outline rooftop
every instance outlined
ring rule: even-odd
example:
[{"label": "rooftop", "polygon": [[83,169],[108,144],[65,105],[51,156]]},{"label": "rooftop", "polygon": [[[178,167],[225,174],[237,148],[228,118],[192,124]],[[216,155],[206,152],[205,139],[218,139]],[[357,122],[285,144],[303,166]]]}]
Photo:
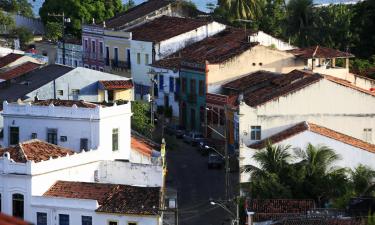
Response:
[{"label": "rooftop", "polygon": [[75,105],[79,108],[95,108],[99,105],[81,100],[66,100],[54,99],[50,99],[48,100],[37,100],[33,102],[32,101],[32,105],[43,106],[48,106],[50,105],[67,107],[71,107],[74,105]]},{"label": "rooftop", "polygon": [[9,54],[5,56],[0,58],[0,68],[4,67],[20,58],[24,56],[24,55],[12,53]]},{"label": "rooftop", "polygon": [[344,58],[353,57],[355,56],[347,52],[343,52],[335,49],[324,47],[317,45],[318,46],[314,46],[303,48],[293,49],[288,51],[296,56],[304,59],[319,58]]},{"label": "rooftop", "polygon": [[157,61],[152,65],[156,67],[169,68],[179,68],[182,61],[204,64],[207,60],[211,64],[216,64],[224,62],[250,49],[258,43],[249,43],[247,40],[247,36],[251,34],[248,32],[245,36],[245,31],[242,29],[232,28],[228,28],[223,31],[213,36],[207,38],[199,42],[194,43],[172,55],[171,57]]},{"label": "rooftop", "polygon": [[28,223],[20,219],[7,215],[6,215],[2,213],[0,213],[0,224],[3,225],[30,225],[30,223]]},{"label": "rooftop", "polygon": [[6,100],[9,102],[13,101],[17,101],[19,99],[25,99],[27,94],[54,80],[67,73],[74,69],[70,67],[59,65],[50,65],[35,69],[27,73],[22,76],[17,78],[17,81],[6,86],[0,89],[0,101],[2,102]]},{"label": "rooftop", "polygon": [[187,32],[194,30],[207,24],[207,21],[187,18],[175,17],[163,16],[146,23],[132,28],[128,31],[132,32],[132,39],[135,40],[145,41],[152,42],[160,42],[174,37]]},{"label": "rooftop", "polygon": [[12,68],[4,72],[0,73],[0,80],[9,80],[18,77],[35,69],[41,66],[42,65],[31,62],[26,62],[14,68]]},{"label": "rooftop", "polygon": [[159,205],[159,199],[160,187],[138,187],[134,186],[113,184],[93,183],[79,182],[57,181],[43,196],[68,198],[87,199],[98,200],[99,206],[97,212],[124,214],[149,215],[155,215],[158,213]]},{"label": "rooftop", "polygon": [[160,146],[148,139],[139,135],[133,134],[132,133],[131,140],[131,148],[140,153],[149,157],[152,157],[153,153],[153,150],[157,150],[160,149]]},{"label": "rooftop", "polygon": [[133,88],[133,84],[132,80],[102,80],[98,82],[102,85],[103,89],[108,90],[125,89],[129,89]]},{"label": "rooftop", "polygon": [[33,139],[25,142],[20,143],[17,145],[5,148],[0,149],[0,157],[6,152],[10,152],[10,158],[19,163],[26,163],[28,160],[38,162],[47,160],[51,158],[63,157],[68,154],[70,155],[74,153],[73,151],[62,147],[45,142],[37,139]]},{"label": "rooftop", "polygon": [[352,146],[358,148],[374,153],[375,153],[375,145],[347,135],[313,123],[307,122],[302,122],[273,135],[265,139],[255,143],[247,147],[255,149],[260,149],[266,146],[267,141],[271,141],[272,144],[277,143],[287,139],[305,131],[310,131],[317,134],[333,139]]},{"label": "rooftop", "polygon": [[107,20],[106,23],[106,27],[116,29],[120,28],[120,27],[125,25],[130,22],[147,15],[157,10],[167,6],[173,2],[172,0],[149,0],[138,5],[125,12],[119,14],[114,17]]}]

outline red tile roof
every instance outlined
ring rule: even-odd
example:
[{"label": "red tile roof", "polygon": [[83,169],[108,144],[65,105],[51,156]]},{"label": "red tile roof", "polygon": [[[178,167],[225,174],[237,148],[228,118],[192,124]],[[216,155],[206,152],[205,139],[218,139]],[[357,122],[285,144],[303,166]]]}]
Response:
[{"label": "red tile roof", "polygon": [[156,144],[149,140],[145,138],[141,137],[137,135],[132,135],[131,140],[131,148],[136,151],[146,156],[151,157],[152,155],[152,151],[160,148],[161,147],[156,145]]},{"label": "red tile roof", "polygon": [[58,106],[71,107],[74,105],[75,105],[80,108],[96,108],[97,106],[98,105],[93,103],[82,101],[84,100],[66,100],[54,99],[50,99],[48,100],[39,100],[32,102],[33,105],[42,106],[48,106],[52,104],[55,106]]},{"label": "red tile roof", "polygon": [[15,162],[24,163],[28,160],[38,162],[47,160],[51,158],[63,157],[67,155],[67,154],[72,155],[74,151],[55,145],[42,141],[35,139],[34,140],[30,140],[19,144],[15,146],[0,149],[0,157],[6,152],[10,152],[10,158],[14,160]]},{"label": "red tile roof", "polygon": [[134,7],[129,10],[119,14],[114,17],[107,20],[106,23],[106,27],[109,28],[119,29],[124,26],[128,23],[147,15],[155,11],[165,7],[172,3],[174,1],[168,0],[150,0],[145,2],[144,2]]},{"label": "red tile roof", "polygon": [[133,88],[133,84],[132,80],[103,80],[98,82],[102,85],[104,89],[108,90],[125,89],[129,89]]},{"label": "red tile roof", "polygon": [[328,75],[324,75],[325,79],[326,79],[332,82],[336,83],[340,85],[342,85],[361,92],[367,94],[374,96],[375,96],[375,92],[373,92],[369,90],[364,89],[357,86],[346,80],[339,78]]},{"label": "red tile roof", "polygon": [[342,58],[353,57],[355,56],[349,53],[345,52],[344,52],[334,49],[324,47],[320,46],[310,46],[312,47],[303,48],[288,50],[288,51],[296,56],[304,59],[317,58]]},{"label": "red tile roof", "polygon": [[0,68],[4,67],[20,58],[24,56],[20,54],[11,53],[1,58],[0,59]]},{"label": "red tile roof", "polygon": [[6,215],[2,213],[0,213],[0,225],[31,225],[31,224],[20,219],[7,215]]},{"label": "red tile roof", "polygon": [[271,143],[277,143],[287,139],[305,131],[310,131],[318,134],[338,141],[352,146],[358,148],[374,153],[375,153],[375,145],[347,135],[313,123],[307,122],[302,122],[273,135],[265,139],[250,145],[248,147],[255,149],[260,149],[266,146],[267,141],[271,141]]},{"label": "red tile roof", "polygon": [[249,43],[247,40],[247,36],[251,34],[249,32],[245,35],[244,30],[235,28],[228,28],[223,31],[211,37],[209,37],[199,42],[192,44],[169,57],[165,59],[160,60],[152,64],[152,65],[156,67],[169,68],[178,68],[182,61],[204,64],[207,60],[209,64],[216,64],[224,62],[250,49],[258,43]]},{"label": "red tile roof", "polygon": [[68,198],[87,199],[97,200],[99,204],[99,207],[96,212],[143,215],[157,215],[159,207],[159,199],[160,187],[138,187],[134,186],[113,184],[93,183],[79,182],[57,181],[43,196]]},{"label": "red tile roof", "polygon": [[175,17],[163,16],[149,22],[127,30],[132,32],[132,39],[134,40],[154,42],[160,42],[190,31],[192,31],[207,24],[207,21],[187,18]]},{"label": "red tile roof", "polygon": [[16,67],[6,71],[2,73],[0,73],[0,80],[9,80],[18,77],[31,71],[35,69],[40,67],[41,65],[31,62],[26,62]]}]

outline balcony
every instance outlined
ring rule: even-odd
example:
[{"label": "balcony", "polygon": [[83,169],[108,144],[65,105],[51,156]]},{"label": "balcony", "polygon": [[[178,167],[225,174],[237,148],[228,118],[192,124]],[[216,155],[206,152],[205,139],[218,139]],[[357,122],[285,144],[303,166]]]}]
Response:
[{"label": "balcony", "polygon": [[99,53],[89,52],[83,52],[83,58],[89,60],[95,60],[102,61],[104,59],[103,54]]},{"label": "balcony", "polygon": [[187,101],[190,103],[196,103],[197,101],[197,94],[188,94],[187,98],[188,96]]},{"label": "balcony", "polygon": [[[130,63],[127,61],[120,61],[112,59],[109,61],[111,62],[111,66],[113,70],[126,70],[130,69]],[[108,62],[108,61],[109,60],[105,61]]]}]

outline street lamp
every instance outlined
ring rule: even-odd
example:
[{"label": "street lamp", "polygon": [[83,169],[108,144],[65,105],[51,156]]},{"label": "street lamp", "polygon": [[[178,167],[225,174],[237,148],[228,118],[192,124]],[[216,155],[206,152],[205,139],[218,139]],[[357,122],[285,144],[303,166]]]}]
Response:
[{"label": "street lamp", "polygon": [[217,206],[215,205],[219,206],[230,214],[233,220],[233,224],[235,224],[239,225],[239,216],[238,212],[237,215],[236,215],[224,205],[222,204],[217,202],[211,201],[210,204],[214,206]]}]

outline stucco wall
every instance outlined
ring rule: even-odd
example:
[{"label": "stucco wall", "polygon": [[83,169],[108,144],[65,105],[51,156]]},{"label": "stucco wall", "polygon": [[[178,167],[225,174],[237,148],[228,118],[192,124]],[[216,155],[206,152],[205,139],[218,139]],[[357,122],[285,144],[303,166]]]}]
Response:
[{"label": "stucco wall", "polygon": [[207,80],[209,86],[207,91],[211,93],[216,93],[219,91],[222,84],[247,74],[253,72],[260,70],[264,70],[274,72],[287,73],[295,69],[303,69],[304,65],[303,61],[297,60],[296,59],[293,54],[277,50],[272,49],[261,45],[257,45],[249,50],[234,58],[230,60],[220,64],[209,64],[208,67],[209,71]]},{"label": "stucco wall", "polygon": [[[151,42],[147,42],[132,40],[131,45],[131,74],[134,82],[138,84],[147,85],[145,86],[150,86],[150,82],[148,73],[149,71],[149,67],[150,66],[146,65],[145,58],[145,54],[148,54],[149,64],[153,63],[152,56],[152,51],[153,45]],[[140,62],[138,65],[137,58],[137,53],[140,53]]]}]

